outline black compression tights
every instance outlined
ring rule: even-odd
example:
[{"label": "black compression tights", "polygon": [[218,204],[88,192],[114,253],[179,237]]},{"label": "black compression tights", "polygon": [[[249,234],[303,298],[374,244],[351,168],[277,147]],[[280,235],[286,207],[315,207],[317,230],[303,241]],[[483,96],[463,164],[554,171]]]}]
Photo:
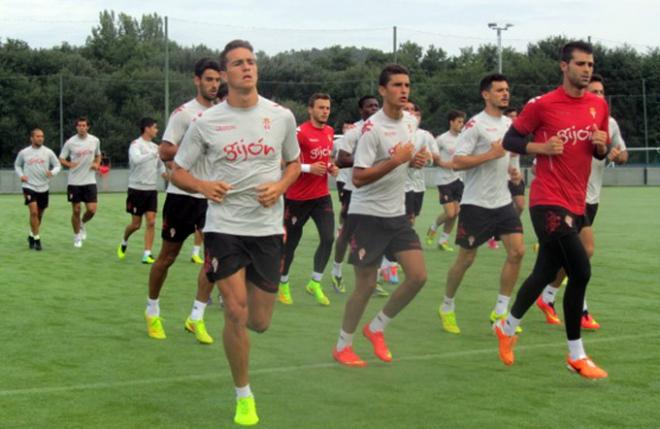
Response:
[{"label": "black compression tights", "polygon": [[580,338],[580,324],[586,287],[589,281],[591,273],[591,268],[589,259],[577,233],[547,243],[541,244],[533,270],[529,277],[524,281],[518,292],[510,313],[517,318],[522,318],[525,313],[534,303],[546,285],[552,282],[556,277],[559,268],[564,267],[569,280],[564,295],[563,306],[566,330],[568,340],[576,340]]},{"label": "black compression tights", "polygon": [[[323,273],[332,253],[334,237],[334,213],[330,210],[325,209],[321,206],[317,206],[311,211],[310,216],[314,221],[318,231],[320,240],[314,256],[314,272]],[[288,275],[290,267],[294,258],[294,253],[298,245],[303,233],[304,222],[299,222],[295,225],[287,225],[287,233],[284,254],[284,258],[282,270],[282,275]]]}]

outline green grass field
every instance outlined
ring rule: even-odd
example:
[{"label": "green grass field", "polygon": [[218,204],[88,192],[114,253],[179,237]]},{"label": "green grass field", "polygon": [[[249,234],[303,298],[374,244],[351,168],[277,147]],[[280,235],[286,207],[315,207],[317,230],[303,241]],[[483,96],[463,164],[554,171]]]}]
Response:
[{"label": "green grass field", "polygon": [[[276,306],[271,330],[262,335],[252,335],[251,380],[263,428],[647,428],[660,427],[660,347],[658,285],[660,274],[657,216],[660,211],[660,188],[606,188],[595,227],[597,248],[588,293],[590,307],[603,329],[583,335],[588,353],[611,374],[607,381],[590,382],[568,372],[564,365],[566,349],[563,327],[547,326],[540,312],[532,307],[525,318],[514,367],[504,367],[497,358],[497,346],[487,319],[495,300],[504,251],[482,248],[457,297],[457,317],[463,333],[458,337],[442,332],[436,310],[444,291],[446,273],[455,256],[432,249],[425,250],[429,281],[416,300],[389,325],[386,335],[395,360],[389,365],[376,360],[365,339],[356,335],[355,348],[370,364],[364,369],[343,368],[333,362],[330,351],[337,338],[345,296],[332,293],[328,267],[325,282],[332,306],[322,309],[302,290],[310,270],[317,235],[310,221],[292,268],[293,307]],[[20,195],[0,195],[3,230],[0,281],[0,428],[232,428],[234,392],[221,344],[222,313],[216,304],[206,310],[207,325],[218,342],[204,347],[182,329],[194,296],[197,267],[188,261],[191,242],[187,242],[181,257],[171,269],[160,301],[168,339],[160,342],[147,338],[143,316],[149,267],[141,264],[142,230],[132,237],[126,261],[118,261],[114,252],[129,217],[123,210],[125,194],[101,194],[97,217],[88,226],[88,238],[81,250],[73,248],[68,206],[63,195],[52,195],[42,231],[43,253],[27,250],[27,213]],[[417,229],[421,236],[439,209],[435,190],[429,189]],[[525,211],[527,253],[519,282],[530,272],[535,256],[530,247],[535,240]],[[385,301],[374,297],[362,322],[373,317]],[[352,290],[352,270],[347,266],[344,273]]]}]

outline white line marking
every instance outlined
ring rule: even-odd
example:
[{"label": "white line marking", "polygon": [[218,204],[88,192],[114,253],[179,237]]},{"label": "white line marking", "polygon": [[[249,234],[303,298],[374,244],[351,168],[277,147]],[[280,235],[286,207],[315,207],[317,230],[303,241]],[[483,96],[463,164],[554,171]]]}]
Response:
[{"label": "white line marking", "polygon": [[[228,369],[225,373],[194,375],[113,382],[107,382],[83,384],[64,386],[40,387],[20,389],[0,390],[0,397],[9,397],[23,395],[59,393],[83,390],[96,390],[148,385],[197,381],[206,381],[218,379],[229,378],[230,374]],[[419,361],[486,354],[497,354],[497,348],[486,348],[454,352],[409,356],[393,359],[396,362]],[[324,363],[255,369],[250,371],[250,375],[284,373],[305,370],[316,369],[337,368],[338,364],[332,360]],[[660,336],[660,333],[645,334],[600,338],[590,338],[588,343],[604,343],[640,339]],[[563,346],[563,343],[548,343],[524,346],[518,346],[516,350],[529,350]],[[380,362],[376,360],[366,360],[371,363]]]}]

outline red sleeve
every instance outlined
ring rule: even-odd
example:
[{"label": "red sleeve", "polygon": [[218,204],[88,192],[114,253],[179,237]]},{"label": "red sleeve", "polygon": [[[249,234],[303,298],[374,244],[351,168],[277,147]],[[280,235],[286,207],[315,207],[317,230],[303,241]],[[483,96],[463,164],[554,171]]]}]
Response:
[{"label": "red sleeve", "polygon": [[537,97],[530,100],[524,107],[522,111],[512,126],[522,135],[526,135],[533,134],[540,124],[539,117],[540,104],[539,101],[540,97]]},{"label": "red sleeve", "polygon": [[605,131],[608,137],[608,146],[611,142],[611,141],[609,129],[609,106],[606,101],[604,104],[605,113],[602,119],[601,124],[601,129]]}]

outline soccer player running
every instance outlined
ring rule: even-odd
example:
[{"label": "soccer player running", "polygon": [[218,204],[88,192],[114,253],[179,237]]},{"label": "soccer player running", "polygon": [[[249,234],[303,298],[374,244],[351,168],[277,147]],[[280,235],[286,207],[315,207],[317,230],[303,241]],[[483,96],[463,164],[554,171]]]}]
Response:
[{"label": "soccer player running", "polygon": [[[190,193],[177,187],[173,182],[168,185],[163,211],[162,237],[162,246],[158,257],[151,267],[148,284],[148,297],[145,315],[148,335],[155,339],[165,339],[166,336],[160,315],[159,297],[170,267],[175,261],[186,239],[197,230],[201,230],[204,225],[208,201],[202,193]],[[195,65],[193,81],[197,91],[196,97],[180,106],[171,114],[159,148],[160,158],[166,162],[171,161],[177,152],[178,147],[191,123],[215,102],[220,84],[220,66],[218,62],[207,58],[201,58]],[[200,270],[196,295],[190,315],[184,323],[184,328],[189,332],[194,333],[197,340],[203,344],[213,344],[213,338],[208,334],[204,320],[204,314],[213,286],[207,279],[202,268]],[[198,177],[206,177],[210,167],[202,160],[193,167],[193,173]]]},{"label": "soccer player running", "polygon": [[383,99],[383,108],[366,121],[354,157],[353,182],[357,189],[352,194],[346,226],[351,246],[349,261],[355,267],[355,289],[347,301],[338,341],[332,352],[334,359],[343,365],[361,367],[367,364],[353,351],[352,344],[354,334],[374,289],[379,265],[384,254],[400,263],[405,273],[405,279],[392,294],[383,308],[372,321],[363,327],[362,332],[371,343],[378,358],[385,362],[391,362],[392,356],[386,344],[383,333],[389,323],[418,293],[426,281],[426,268],[420,242],[405,214],[405,185],[408,167],[411,162],[420,169],[428,161],[428,152],[415,146],[415,135],[418,124],[416,118],[403,110],[407,103],[410,90],[409,70],[402,66],[394,64],[384,67],[379,78],[379,92]]},{"label": "soccer player running", "polygon": [[279,301],[289,305],[293,303],[290,290],[289,271],[294,258],[294,253],[302,237],[304,226],[311,216],[319,234],[319,243],[314,255],[313,270],[311,277],[305,288],[308,293],[314,296],[318,304],[326,306],[331,303],[324,293],[321,283],[322,276],[332,251],[334,228],[334,213],[328,183],[328,173],[336,177],[338,169],[330,159],[334,142],[334,129],[326,124],[331,110],[331,100],[329,94],[317,93],[311,96],[308,102],[309,121],[301,124],[297,131],[297,138],[301,153],[301,169],[302,173],[286,192],[284,218],[286,237],[278,297]]},{"label": "soccer player running", "polygon": [[[519,216],[521,215],[525,207],[525,183],[521,174],[520,161],[520,154],[510,153],[510,165],[509,167],[511,176],[508,182],[508,187],[513,199],[514,206]],[[509,107],[504,111],[504,115],[511,119],[512,122],[515,121],[518,115],[518,109]],[[515,178],[515,182],[512,178],[511,177]]]},{"label": "soccer player running", "polygon": [[151,252],[154,240],[156,216],[158,204],[157,180],[159,176],[166,178],[165,166],[159,156],[158,145],[152,141],[158,134],[158,128],[155,120],[147,117],[140,120],[140,128],[141,136],[129,145],[129,170],[128,187],[126,203],[126,212],[131,215],[131,222],[125,228],[123,238],[117,249],[117,255],[120,260],[125,259],[129,236],[140,229],[143,216],[146,220],[146,228],[144,238],[144,251],[142,259],[142,264],[151,264],[155,262]]},{"label": "soccer player running", "polygon": [[[100,142],[98,138],[88,133],[89,127],[89,120],[85,117],[79,117],[75,123],[77,133],[66,141],[63,146],[59,158],[62,165],[69,169],[67,184],[67,197],[72,206],[72,215],[71,219],[74,235],[74,247],[81,248],[83,242],[87,237],[85,224],[93,218],[97,209],[97,189],[95,172],[99,169],[101,157]],[[85,202],[85,212],[81,218],[81,202]]]},{"label": "soccer player running", "polygon": [[[582,243],[589,258],[593,256],[595,247],[593,227],[599,204],[606,161],[593,158],[587,191],[585,215],[585,223],[579,234]],[[540,310],[544,313],[547,323],[555,325],[560,324],[561,322],[554,308],[555,297],[566,276],[564,270],[560,269],[559,275],[551,284],[546,286],[536,302]],[[611,145],[611,149],[607,156],[607,161],[622,165],[628,161],[628,154],[625,142],[621,135],[619,126],[615,119],[609,116],[609,134]],[[598,330],[601,325],[593,318],[588,309],[586,298],[584,299],[581,322],[582,329]],[[605,97],[604,79],[599,75],[593,73],[587,91],[601,98]]]},{"label": "soccer player running", "polygon": [[[406,214],[414,227],[415,220],[421,212],[423,204],[424,195],[426,188],[424,172],[423,168],[417,168],[413,166],[409,166],[408,171],[408,176],[405,187],[405,198]],[[418,128],[416,132],[416,141],[420,147],[422,147],[429,152],[428,157],[431,162],[436,145],[433,136],[429,131]],[[410,113],[417,118],[419,124],[422,118],[422,111],[418,105],[409,101],[404,110]]]},{"label": "soccer player running", "polygon": [[44,145],[44,132],[38,128],[34,128],[30,133],[30,145],[19,152],[15,160],[14,169],[21,181],[25,204],[28,205],[30,230],[28,237],[29,248],[38,251],[43,250],[40,236],[40,229],[44,212],[48,206],[49,200],[49,180],[59,172],[61,167],[57,157],[52,150]]},{"label": "soccer player running", "polygon": [[437,243],[438,249],[450,252],[455,251],[449,244],[449,238],[460,210],[460,203],[464,188],[463,182],[457,173],[452,168],[452,161],[455,151],[458,137],[464,125],[466,114],[461,111],[453,110],[448,115],[449,130],[436,138],[436,145],[439,155],[434,156],[434,164],[438,167],[435,182],[438,188],[439,200],[443,208],[443,212],[428,229],[426,237],[426,245],[433,245],[438,229],[442,224],[443,228]]},{"label": "soccer player running", "polygon": [[502,114],[509,102],[509,86],[506,76],[499,74],[489,74],[480,81],[480,91],[485,105],[484,110],[468,121],[458,139],[452,163],[455,170],[465,170],[465,189],[462,197],[456,238],[456,242],[460,247],[456,260],[448,272],[445,295],[439,311],[443,329],[449,333],[460,334],[455,312],[455,296],[465,274],[476,258],[478,247],[487,242],[490,237],[499,237],[502,241],[507,253],[500,275],[500,287],[495,306],[490,315],[491,323],[505,318],[508,310],[508,304],[518,276],[524,252],[523,231],[520,219],[513,206],[511,195],[507,186],[509,175],[509,155],[502,146],[502,139],[511,124],[511,120]]},{"label": "soccer player running", "polygon": [[[504,148],[522,154],[537,154],[536,176],[530,187],[530,212],[533,225],[540,245],[533,271],[520,288],[508,317],[494,324],[493,329],[498,339],[500,360],[506,365],[514,364],[514,349],[517,339],[515,331],[526,311],[532,306],[544,287],[555,278],[559,269],[564,268],[569,277],[563,301],[568,348],[567,367],[585,378],[594,379],[607,377],[607,372],[597,366],[586,354],[581,337],[581,315],[586,287],[591,275],[590,260],[578,235],[585,222],[585,205],[587,186],[593,158],[603,159],[607,156],[609,110],[605,100],[586,91],[593,71],[594,61],[591,45],[580,41],[565,44],[561,51],[560,67],[563,74],[562,84],[557,89],[529,101],[504,138]],[[527,141],[528,134],[534,134],[532,142]]]},{"label": "soccer player running", "polygon": [[351,196],[354,189],[352,181],[352,176],[353,156],[356,144],[362,133],[362,128],[365,121],[379,110],[379,102],[377,98],[371,95],[365,95],[358,100],[358,107],[361,119],[353,124],[352,128],[346,130],[343,137],[337,141],[337,150],[336,163],[340,168],[337,180],[337,187],[340,192],[341,211],[340,212],[340,221],[341,225],[335,243],[335,253],[332,272],[332,280],[334,290],[339,293],[345,293],[346,289],[343,283],[342,265],[348,245],[348,238],[346,235],[344,226],[350,203]]},{"label": "soccer player running", "polygon": [[[229,92],[227,100],[207,111],[191,125],[176,156],[172,180],[183,189],[204,194],[210,200],[204,230],[206,275],[209,281],[218,284],[224,301],[225,322],[223,336],[224,348],[236,389],[237,401],[234,422],[243,425],[253,425],[259,421],[248,378],[249,348],[248,329],[263,333],[269,326],[277,293],[283,244],[283,194],[300,174],[300,152],[296,136],[296,123],[292,112],[258,95],[257,88],[257,65],[252,46],[247,41],[235,40],[228,43],[221,54],[222,78],[228,84]],[[196,177],[191,169],[205,158],[211,167],[210,176]]]}]

